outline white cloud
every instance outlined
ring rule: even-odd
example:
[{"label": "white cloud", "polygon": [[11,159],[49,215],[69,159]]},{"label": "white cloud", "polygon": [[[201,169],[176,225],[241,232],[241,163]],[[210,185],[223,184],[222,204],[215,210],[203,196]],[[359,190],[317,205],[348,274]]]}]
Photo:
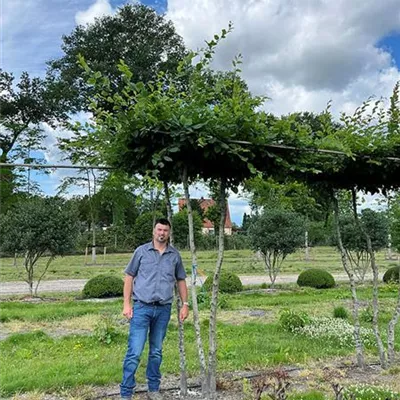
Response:
[{"label": "white cloud", "polygon": [[85,25],[94,22],[95,19],[104,15],[110,15],[113,13],[113,9],[111,5],[108,0],[96,0],[96,2],[90,6],[87,10],[83,11],[78,11],[75,16],[75,20],[78,25]]},{"label": "white cloud", "polygon": [[400,74],[389,52],[376,47],[376,43],[387,35],[400,30],[400,2],[396,0],[365,0],[346,1],[310,0],[299,2],[291,0],[190,0],[168,0],[168,17],[172,19],[188,46],[195,49],[204,45],[204,41],[228,26],[229,21],[233,22],[234,30],[221,44],[216,53],[214,67],[227,70],[233,57],[240,52],[243,56],[243,76],[254,93],[268,95],[272,100],[266,103],[266,109],[277,114],[306,110],[322,111],[329,100],[333,100],[334,111],[343,110],[350,111],[371,95],[388,97],[396,81],[400,79]]}]

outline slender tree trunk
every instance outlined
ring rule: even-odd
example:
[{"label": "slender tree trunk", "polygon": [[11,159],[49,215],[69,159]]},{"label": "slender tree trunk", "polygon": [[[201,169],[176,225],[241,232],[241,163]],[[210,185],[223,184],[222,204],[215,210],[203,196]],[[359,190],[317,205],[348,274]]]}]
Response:
[{"label": "slender tree trunk", "polygon": [[308,262],[310,261],[309,240],[309,235],[308,231],[305,231],[305,261]]},{"label": "slender tree trunk", "polygon": [[174,239],[172,219],[173,215],[171,202],[169,189],[168,184],[168,182],[164,181],[163,183],[166,202],[167,217],[171,225],[170,236],[170,243],[173,247],[174,243]]},{"label": "slender tree trunk", "polygon": [[352,297],[353,308],[352,312],[354,321],[354,334],[356,351],[357,365],[361,368],[365,369],[365,364],[363,346],[361,339],[360,330],[359,312],[359,308],[355,283],[354,276],[350,269],[348,265],[348,261],[345,249],[343,245],[340,228],[339,215],[339,208],[337,199],[335,195],[333,195],[334,208],[335,218],[335,222],[338,245],[340,250],[342,262],[343,267],[349,278]]},{"label": "slender tree trunk", "polygon": [[380,360],[382,368],[386,368],[386,356],[384,346],[381,337],[378,324],[379,316],[378,289],[378,282],[379,276],[378,269],[375,258],[375,253],[372,247],[371,239],[369,234],[361,223],[358,217],[357,208],[357,201],[356,192],[354,188],[351,189],[352,197],[353,211],[355,220],[358,227],[362,233],[366,240],[367,245],[367,249],[370,259],[373,275],[373,297],[372,301],[373,309],[373,317],[372,326],[376,341]]},{"label": "slender tree trunk", "polygon": [[182,179],[183,184],[188,215],[189,233],[189,245],[191,253],[192,263],[192,270],[191,289],[193,312],[193,316],[199,360],[202,385],[202,393],[204,397],[208,392],[208,386],[206,376],[206,367],[204,349],[202,342],[198,308],[196,287],[197,265],[197,256],[194,237],[193,213],[190,201],[187,168],[184,167]]},{"label": "slender tree trunk", "polygon": [[392,260],[392,238],[390,232],[388,235],[388,259],[391,260]]},{"label": "slender tree trunk", "polygon": [[94,209],[92,199],[91,181],[90,180],[89,170],[86,170],[88,183],[88,187],[89,203],[91,219],[92,240],[92,263],[95,264],[96,262],[96,237],[95,224]]},{"label": "slender tree trunk", "polygon": [[397,304],[394,314],[388,325],[387,333],[388,337],[388,366],[394,365],[395,361],[395,353],[394,349],[395,339],[395,327],[399,319],[400,315],[400,287],[399,285]]},{"label": "slender tree trunk", "polygon": [[220,185],[220,202],[219,241],[218,254],[215,271],[213,279],[212,294],[210,315],[209,336],[208,376],[207,376],[209,388],[209,399],[216,399],[216,371],[217,359],[216,355],[217,347],[217,339],[216,335],[217,323],[217,313],[218,299],[220,276],[224,253],[224,231],[226,215],[226,182],[224,178],[221,178]]},{"label": "slender tree trunk", "polygon": [[55,256],[50,256],[48,261],[47,262],[44,270],[38,280],[35,288],[34,295],[36,297],[38,292],[38,288],[42,279],[46,273],[52,261],[54,260]]},{"label": "slender tree trunk", "polygon": [[[176,283],[175,286],[175,290],[176,304],[178,325],[179,341],[180,368],[180,392],[182,396],[187,396],[187,390],[188,392],[187,383],[186,360],[184,341],[184,329],[183,324],[179,317],[182,304],[178,291]],[[174,243],[173,229],[172,218],[172,209],[169,190],[168,186],[168,182],[164,181],[164,189],[166,201],[167,216],[169,221],[171,225],[170,238],[170,243],[173,247]]]}]

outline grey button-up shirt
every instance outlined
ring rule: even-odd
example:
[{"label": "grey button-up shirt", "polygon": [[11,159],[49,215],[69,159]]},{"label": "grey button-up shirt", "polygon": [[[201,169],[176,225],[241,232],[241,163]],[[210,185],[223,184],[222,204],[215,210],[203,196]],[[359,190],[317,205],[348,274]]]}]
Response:
[{"label": "grey button-up shirt", "polygon": [[139,246],[135,251],[124,273],[134,276],[133,299],[148,303],[157,301],[163,304],[167,304],[172,303],[174,285],[176,280],[184,280],[186,275],[179,252],[173,247],[168,245],[165,251],[161,254],[153,247],[153,242]]}]

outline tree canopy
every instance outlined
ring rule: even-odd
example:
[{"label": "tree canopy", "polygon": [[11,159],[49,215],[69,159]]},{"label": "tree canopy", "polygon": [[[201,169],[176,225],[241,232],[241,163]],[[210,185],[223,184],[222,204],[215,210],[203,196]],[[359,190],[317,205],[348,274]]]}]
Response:
[{"label": "tree canopy", "polygon": [[49,62],[49,75],[55,78],[70,103],[71,110],[87,109],[90,102],[90,97],[93,92],[85,79],[83,71],[77,63],[78,55],[83,56],[90,67],[95,71],[99,71],[110,80],[113,90],[121,89],[122,80],[117,66],[120,60],[124,61],[131,71],[135,82],[148,82],[156,78],[158,72],[163,71],[169,73],[175,72],[179,61],[184,55],[186,51],[182,38],[176,33],[174,25],[163,15],[158,14],[154,9],[140,4],[128,4],[119,8],[114,15],[97,18],[94,22],[86,25],[78,25],[70,35],[63,36],[62,49],[65,55]]}]

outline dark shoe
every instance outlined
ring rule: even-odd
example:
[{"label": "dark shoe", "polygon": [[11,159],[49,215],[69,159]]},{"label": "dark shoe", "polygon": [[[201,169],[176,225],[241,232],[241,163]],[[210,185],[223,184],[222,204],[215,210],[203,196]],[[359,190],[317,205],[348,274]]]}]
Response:
[{"label": "dark shoe", "polygon": [[162,394],[158,391],[154,391],[156,392],[148,392],[147,395],[148,400],[163,400],[164,398]]}]

